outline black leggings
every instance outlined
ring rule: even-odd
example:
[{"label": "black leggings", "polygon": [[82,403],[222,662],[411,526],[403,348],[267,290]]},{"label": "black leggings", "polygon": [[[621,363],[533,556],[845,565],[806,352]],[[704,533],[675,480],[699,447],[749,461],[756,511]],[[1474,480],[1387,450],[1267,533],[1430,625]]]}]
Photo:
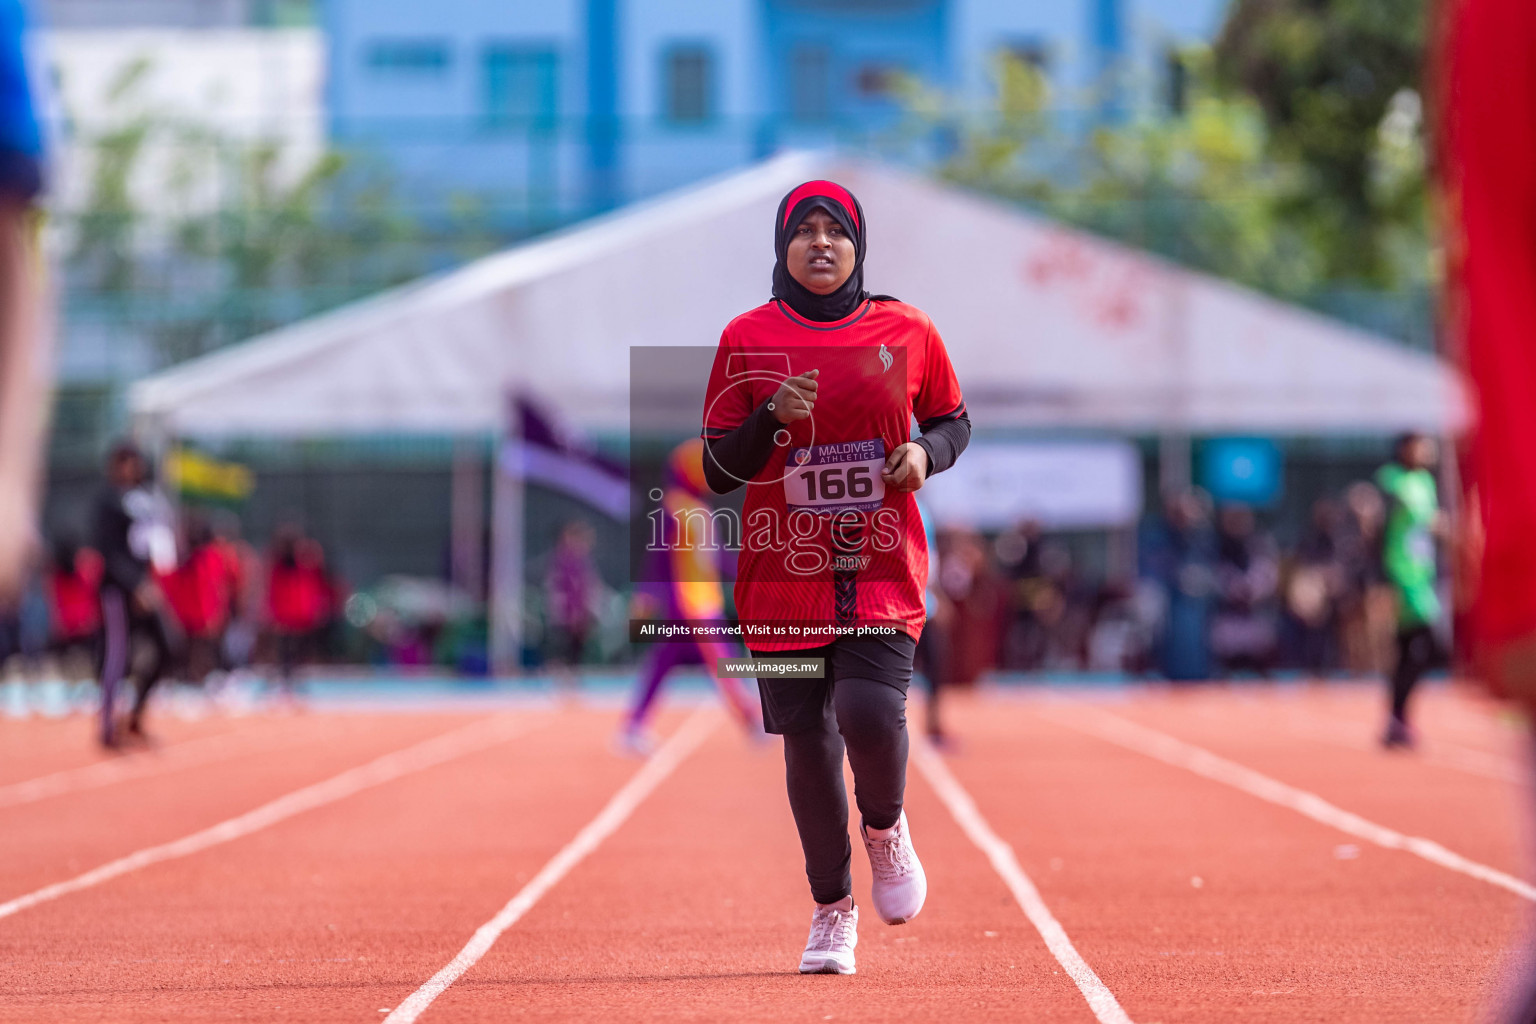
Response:
[{"label": "black leggings", "polygon": [[[101,694],[100,733],[102,742],[111,745],[116,739],[115,704],[120,683],[130,674],[135,676],[136,690],[129,721],[135,731],[140,728],[150,693],[180,653],[180,637],[161,613],[139,611],[133,607],[133,596],[119,588],[108,585],[101,588],[103,624],[102,655],[99,674]],[[135,671],[132,661],[135,638],[142,638],[151,647],[151,659],[148,665]]]},{"label": "black leggings", "polygon": [[1414,689],[1435,658],[1436,646],[1433,634],[1428,626],[1401,627],[1397,635],[1397,660],[1391,680],[1391,714],[1395,720],[1406,723],[1408,703]]},{"label": "black leggings", "polygon": [[908,747],[905,694],[912,675],[913,641],[904,637],[893,640],[845,640],[819,649],[791,652],[796,657],[824,657],[827,675],[822,679],[759,679],[766,729],[783,734],[788,796],[805,857],[807,878],[817,903],[833,903],[851,894],[851,845],[848,833],[849,811],[843,773],[845,749],[855,780],[855,799],[864,825],[879,830],[896,825],[903,807]]}]

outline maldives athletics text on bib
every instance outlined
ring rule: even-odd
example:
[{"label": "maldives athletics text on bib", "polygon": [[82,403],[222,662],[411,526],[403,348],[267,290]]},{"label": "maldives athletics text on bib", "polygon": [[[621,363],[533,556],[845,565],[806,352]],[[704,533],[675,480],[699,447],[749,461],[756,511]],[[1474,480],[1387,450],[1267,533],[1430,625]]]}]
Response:
[{"label": "maldives athletics text on bib", "polygon": [[884,482],[881,475],[887,455],[885,442],[881,437],[858,441],[840,442],[791,449],[784,483],[786,502],[790,512],[803,510],[828,515],[848,511],[872,511],[881,508],[885,494]]}]

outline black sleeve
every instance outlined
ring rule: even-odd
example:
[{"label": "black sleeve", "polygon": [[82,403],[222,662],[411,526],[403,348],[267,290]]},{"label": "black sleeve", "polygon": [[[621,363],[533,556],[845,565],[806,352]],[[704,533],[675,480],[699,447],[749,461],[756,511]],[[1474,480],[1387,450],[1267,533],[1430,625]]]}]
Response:
[{"label": "black sleeve", "polygon": [[972,428],[967,412],[963,408],[956,417],[931,420],[918,424],[921,435],[915,442],[928,453],[928,463],[927,477],[951,467],[968,445]]},{"label": "black sleeve", "polygon": [[766,400],[735,429],[712,438],[706,436],[707,451],[704,461],[705,478],[710,488],[717,494],[729,493],[754,477],[766,465],[774,450],[774,435],[781,425],[768,409]]},{"label": "black sleeve", "polygon": [[131,591],[137,588],[144,578],[145,568],[142,562],[132,554],[128,540],[131,519],[123,507],[121,496],[113,492],[104,492],[99,496],[95,512],[93,543],[103,559],[105,580],[123,591]]}]

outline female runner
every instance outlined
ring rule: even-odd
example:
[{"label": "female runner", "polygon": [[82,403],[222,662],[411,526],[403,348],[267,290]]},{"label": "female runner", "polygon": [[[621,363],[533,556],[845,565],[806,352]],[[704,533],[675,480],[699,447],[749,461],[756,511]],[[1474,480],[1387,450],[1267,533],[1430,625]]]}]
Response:
[{"label": "female runner", "polygon": [[[749,650],[758,658],[820,659],[819,678],[759,675],[764,729],[784,736],[787,786],[815,905],[810,935],[799,968],[802,973],[854,973],[858,910],[852,901],[847,799],[842,770],[844,750],[852,767],[863,840],[873,871],[872,904],[887,924],[901,924],[919,913],[926,896],[926,877],[913,847],[903,806],[908,740],[905,711],[916,642],[924,623],[927,548],[913,493],[929,476],[950,467],[969,441],[971,423],[941,336],[921,310],[863,288],[866,218],[857,200],[837,183],[813,180],[790,191],[776,212],[773,299],[733,320],[722,334],[707,392],[704,421],[706,480],[718,494],[748,483],[735,600]],[[922,436],[911,440],[914,417]]]}]

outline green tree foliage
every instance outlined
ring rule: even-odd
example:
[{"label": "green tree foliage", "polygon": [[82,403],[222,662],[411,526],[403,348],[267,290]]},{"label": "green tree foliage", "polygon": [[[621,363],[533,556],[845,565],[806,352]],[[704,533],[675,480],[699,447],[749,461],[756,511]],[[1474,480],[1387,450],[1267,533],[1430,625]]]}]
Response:
[{"label": "green tree foliage", "polygon": [[[909,81],[902,86],[906,139],[941,139],[949,154],[939,165],[942,177],[973,189],[1020,202],[1042,213],[1287,298],[1329,304],[1330,297],[1414,293],[1432,281],[1414,41],[1423,37],[1412,25],[1423,0],[1240,0],[1217,51],[1194,48],[1179,54],[1182,88],[1178,104],[1143,102],[1123,117],[1104,120],[1085,113],[1092,107],[1052,97],[1043,76],[1029,64],[1000,57],[990,109],[970,111],[945,94]],[[1304,44],[1322,26],[1350,41],[1377,26],[1384,36],[1377,44],[1359,44],[1361,72],[1346,60],[1324,61],[1318,48],[1334,54],[1339,42]],[[1373,4],[1397,9],[1398,23],[1369,11]],[[1348,8],[1342,27],[1331,26],[1329,11]],[[1304,67],[1291,68],[1280,55],[1307,55]]]},{"label": "green tree foliage", "polygon": [[[387,175],[364,167],[336,152],[324,152],[299,166],[281,144],[267,139],[235,138],[216,125],[190,121],[139,102],[139,87],[152,66],[145,60],[130,64],[109,88],[108,109],[121,105],[111,127],[87,139],[90,152],[88,186],[82,207],[58,216],[58,227],[68,244],[64,266],[65,316],[92,316],[109,322],[116,333],[137,333],[149,342],[158,363],[174,363],[417,276],[431,268],[423,229],[407,215]],[[149,192],[163,198],[153,214],[141,209],[134,195]]]},{"label": "green tree foliage", "polygon": [[1188,86],[1181,114],[1085,124],[1053,105],[1044,78],[1033,66],[1007,57],[998,59],[994,108],[978,112],[965,110],[944,95],[909,82],[904,87],[909,132],[930,137],[936,131],[949,139],[951,153],[939,166],[941,176],[965,187],[1013,200],[1053,218],[1168,256],[1178,261],[1284,295],[1298,295],[1315,287],[1323,268],[1299,231],[1276,217],[1276,197],[1289,189],[1294,170],[1269,158],[1263,114],[1247,97],[1225,95],[1212,88],[1208,54],[1186,54]]},{"label": "green tree foliage", "polygon": [[1302,172],[1281,199],[1280,215],[1304,221],[1318,236],[1314,243],[1327,259],[1328,277],[1389,286],[1400,271],[1394,258],[1404,226],[1416,227],[1423,222],[1423,161],[1412,151],[1419,114],[1427,12],[1427,0],[1236,0],[1217,43],[1215,67],[1220,85],[1251,97],[1264,113],[1273,158],[1293,163]]},{"label": "green tree foliage", "polygon": [[[131,288],[134,282],[133,231],[136,216],[128,185],[152,128],[145,117],[135,116],[105,132],[95,140],[95,157],[89,185],[89,202],[74,220],[74,243],[69,257],[84,275],[106,289],[117,290]],[[142,59],[130,63],[108,88],[108,103],[118,104],[133,93],[150,69],[150,62]]]}]

